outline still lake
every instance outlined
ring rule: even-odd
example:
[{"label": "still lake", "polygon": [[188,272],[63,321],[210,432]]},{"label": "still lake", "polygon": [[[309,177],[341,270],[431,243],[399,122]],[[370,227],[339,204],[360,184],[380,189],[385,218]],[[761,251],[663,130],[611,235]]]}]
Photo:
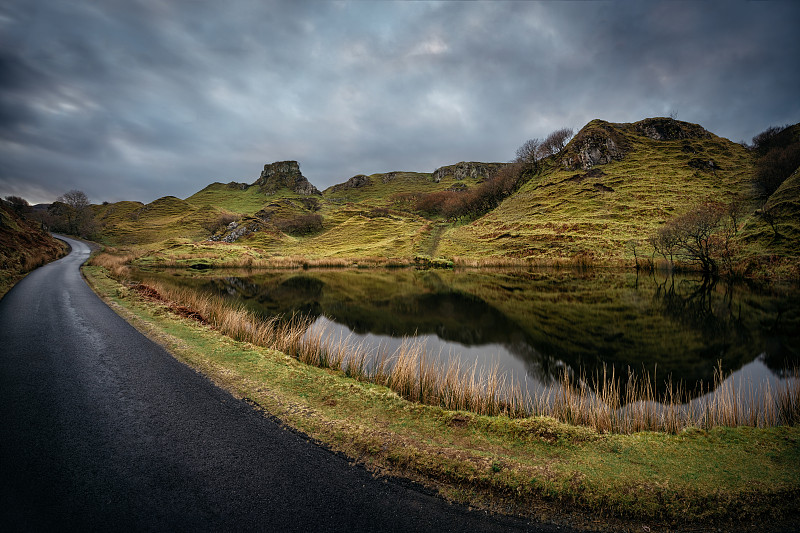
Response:
[{"label": "still lake", "polygon": [[479,368],[497,363],[507,376],[532,392],[555,381],[563,370],[590,375],[604,367],[618,376],[646,372],[655,377],[655,385],[662,391],[666,380],[681,382],[693,397],[714,383],[714,369],[720,367],[734,379],[755,385],[779,383],[800,360],[800,289],[795,285],[765,285],[704,281],[699,275],[693,276],[594,270],[416,270],[412,269],[244,270],[141,269],[131,275],[138,281],[154,280],[224,297],[264,317],[299,314],[312,316],[316,328],[372,350],[393,352],[406,338],[423,342],[430,357],[460,357],[466,367],[477,361]]}]

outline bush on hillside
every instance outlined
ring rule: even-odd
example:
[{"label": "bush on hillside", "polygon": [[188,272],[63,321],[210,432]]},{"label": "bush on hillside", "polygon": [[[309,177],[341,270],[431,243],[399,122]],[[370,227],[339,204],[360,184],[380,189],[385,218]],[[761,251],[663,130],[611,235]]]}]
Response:
[{"label": "bush on hillside", "polygon": [[201,227],[207,231],[212,235],[224,230],[231,223],[238,220],[239,217],[230,213],[222,213],[217,216],[201,223]]},{"label": "bush on hillside", "polygon": [[753,137],[752,149],[757,156],[755,182],[765,199],[777,190],[780,185],[800,166],[800,137],[797,133],[797,127],[782,126],[784,127],[771,127]]},{"label": "bush on hillside", "polygon": [[320,231],[323,226],[323,221],[322,216],[314,214],[302,215],[289,219],[280,220],[275,222],[276,227],[281,231],[288,234],[299,235],[306,235]]},{"label": "bush on hillside", "polygon": [[648,243],[652,246],[654,254],[659,253],[671,266],[677,258],[698,265],[703,273],[716,276],[720,270],[720,264],[727,272],[732,272],[735,253],[733,237],[736,233],[739,208],[737,203],[726,204],[715,202],[704,202],[685,213],[670,220],[648,238]]},{"label": "bush on hillside", "polygon": [[416,200],[415,209],[420,212],[432,216],[442,216],[447,219],[454,220],[465,218],[475,218],[495,208],[507,197],[519,188],[532,174],[533,170],[530,166],[520,163],[505,165],[490,178],[475,186],[461,190],[453,190],[439,191],[421,196]]}]

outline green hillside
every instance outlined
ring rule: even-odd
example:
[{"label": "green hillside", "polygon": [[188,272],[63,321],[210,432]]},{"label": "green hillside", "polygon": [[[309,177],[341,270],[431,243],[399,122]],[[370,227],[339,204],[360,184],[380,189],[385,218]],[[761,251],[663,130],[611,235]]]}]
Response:
[{"label": "green hillside", "polygon": [[761,209],[757,210],[754,216],[750,217],[747,224],[742,231],[742,239],[747,249],[755,254],[766,250],[774,254],[793,257],[800,255],[800,168],[798,168],[769,198]]},{"label": "green hillside", "polygon": [[178,198],[168,195],[145,205],[135,202],[119,202],[97,207],[95,211],[95,218],[101,225],[102,236],[107,243],[117,245],[143,244],[156,242],[175,237],[190,239],[199,239],[203,237],[203,233],[200,229],[197,218],[197,208]]},{"label": "green hillside", "polygon": [[371,176],[359,175],[350,178],[347,182],[330,187],[323,192],[325,202],[333,209],[338,206],[350,203],[368,206],[407,209],[414,196],[455,188],[474,186],[477,182],[486,177],[482,175],[464,177],[460,179],[451,174],[434,177],[433,173],[401,172],[390,172],[370,175]]},{"label": "green hillside", "polygon": [[[700,126],[669,120],[650,119],[632,124],[612,124],[597,120],[591,122],[574,137],[560,158],[549,161],[547,170],[529,182],[494,211],[469,224],[450,229],[443,235],[438,253],[445,256],[493,256],[569,258],[583,254],[597,261],[617,261],[629,256],[625,244],[629,239],[644,239],[668,219],[705,200],[726,201],[737,195],[750,197],[749,177],[752,173],[752,156],[745,147],[704,131]],[[656,128],[666,123],[666,132]]]},{"label": "green hillside", "polygon": [[[167,196],[144,206],[130,201],[95,207],[105,240],[114,245],[151,244],[179,239],[188,242],[209,240],[226,244],[226,256],[240,249],[244,257],[366,258],[410,259],[423,256],[487,263],[526,259],[557,263],[632,264],[631,240],[638,242],[640,254],[653,255],[646,242],[662,225],[707,200],[726,204],[736,200],[741,207],[733,248],[743,257],[783,257],[796,262],[800,245],[797,213],[798,195],[796,174],[765,203],[754,182],[759,152],[705,131],[701,126],[666,118],[652,118],[633,123],[611,123],[595,119],[580,130],[561,152],[543,159],[538,170],[504,193],[502,202],[449,219],[431,207],[431,202],[458,201],[512,168],[502,163],[463,162],[442,167],[430,173],[394,172],[355,176],[320,193],[302,174],[296,161],[283,161],[266,165],[255,183],[214,183],[184,200]],[[774,231],[764,213],[778,217],[778,236]],[[799,128],[789,128],[776,137],[781,143]]]},{"label": "green hillside", "polygon": [[233,182],[226,184],[216,182],[208,186],[186,199],[187,203],[199,207],[207,205],[212,205],[220,209],[235,213],[252,214],[261,209],[267,200],[267,196],[256,188],[246,184]]}]

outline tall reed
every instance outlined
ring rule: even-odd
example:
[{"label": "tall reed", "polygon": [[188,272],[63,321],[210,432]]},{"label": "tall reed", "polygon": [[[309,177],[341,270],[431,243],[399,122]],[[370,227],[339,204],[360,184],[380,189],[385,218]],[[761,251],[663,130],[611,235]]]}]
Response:
[{"label": "tall reed", "polygon": [[506,375],[496,363],[488,367],[464,366],[458,357],[442,357],[428,352],[424,341],[405,338],[395,352],[373,354],[362,344],[353,344],[350,337],[328,335],[324,328],[312,328],[312,319],[301,316],[263,319],[239,305],[232,305],[217,297],[155,283],[150,285],[137,285],[132,288],[145,297],[158,301],[186,317],[189,309],[193,316],[233,339],[278,350],[308,364],[343,372],[346,376],[387,386],[405,399],[455,410],[466,410],[485,415],[503,415],[511,417],[549,416],[571,424],[589,426],[601,432],[628,433],[643,431],[679,432],[689,427],[708,429],[718,426],[742,426],[765,427],[800,423],[800,369],[794,368],[788,379],[775,388],[765,385],[762,390],[726,378],[721,365],[715,369],[713,386],[699,391],[700,397],[694,400],[681,382],[676,384],[669,378],[665,381],[666,392],[657,395],[656,376],[645,372],[639,375],[629,370],[624,380],[606,366],[591,376],[563,371],[559,380],[532,395]]}]

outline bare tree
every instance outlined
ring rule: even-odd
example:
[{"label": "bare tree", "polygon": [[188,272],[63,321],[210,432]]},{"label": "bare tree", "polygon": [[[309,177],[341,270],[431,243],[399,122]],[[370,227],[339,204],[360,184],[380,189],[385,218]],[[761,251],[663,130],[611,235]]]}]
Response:
[{"label": "bare tree", "polygon": [[573,128],[562,128],[549,134],[542,143],[541,149],[544,155],[555,155],[561,152],[566,146],[569,140],[573,137],[574,133]]},{"label": "bare tree", "polygon": [[83,191],[77,190],[71,190],[55,199],[57,202],[61,202],[71,207],[76,210],[81,210],[90,206],[89,200],[87,196]]},{"label": "bare tree", "polygon": [[715,257],[715,247],[719,241],[713,237],[720,226],[720,222],[724,214],[724,205],[712,202],[706,202],[681,216],[674,219],[667,224],[674,233],[679,252],[686,260],[700,264],[702,272],[715,275],[718,271],[718,266]]},{"label": "bare tree", "polygon": [[637,271],[641,268],[639,261],[638,255],[638,251],[640,248],[640,241],[637,239],[631,239],[626,242],[626,247],[633,253],[635,262],[635,267]]},{"label": "bare tree", "polygon": [[71,190],[56,199],[56,200],[48,209],[52,219],[50,225],[53,230],[66,232],[73,235],[77,235],[85,237],[89,236],[96,231],[94,218],[87,195],[83,192],[78,190]]},{"label": "bare tree", "polygon": [[516,155],[515,162],[525,164],[532,164],[537,165],[540,158],[541,158],[542,142],[539,138],[533,138],[528,140],[516,150]]},{"label": "bare tree", "polygon": [[17,196],[6,196],[5,199],[11,206],[17,214],[23,216],[27,214],[30,210],[30,205],[27,200],[21,197]]},{"label": "bare tree", "polygon": [[775,211],[774,207],[770,206],[769,208],[760,209],[755,212],[755,215],[761,218],[770,226],[773,232],[773,240],[779,236],[778,227],[778,218]]},{"label": "bare tree", "polygon": [[761,132],[752,138],[752,149],[761,155],[765,154],[772,148],[785,145],[780,134],[786,130],[789,126],[772,126]]},{"label": "bare tree", "polygon": [[732,231],[733,235],[738,234],[738,229],[743,217],[747,214],[747,208],[744,201],[741,196],[736,195],[727,206],[727,213]]},{"label": "bare tree", "polygon": [[653,248],[654,252],[662,255],[665,261],[668,261],[670,266],[674,264],[674,259],[680,248],[678,239],[677,226],[673,223],[668,223],[658,229],[656,233],[648,238],[648,242]]}]

